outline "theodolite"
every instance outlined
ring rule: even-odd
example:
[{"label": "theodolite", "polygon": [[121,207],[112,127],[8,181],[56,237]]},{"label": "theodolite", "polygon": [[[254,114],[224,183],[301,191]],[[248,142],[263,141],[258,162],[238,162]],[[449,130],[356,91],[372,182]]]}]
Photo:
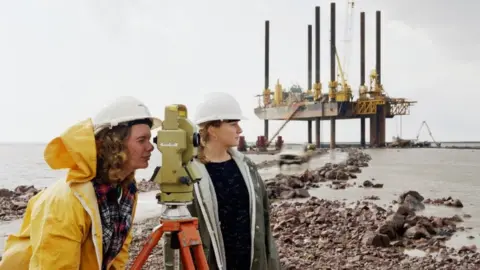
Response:
[{"label": "theodolite", "polygon": [[[164,233],[171,233],[171,248],[180,249],[180,253],[182,265],[184,270],[208,269],[208,265],[206,260],[198,230],[198,219],[191,216],[187,207],[194,200],[193,189],[194,184],[202,179],[193,161],[200,143],[200,137],[196,127],[188,118],[186,106],[178,104],[165,107],[165,118],[162,125],[162,129],[158,131],[154,141],[162,155],[162,165],[156,168],[153,177],[154,181],[160,185],[160,192],[156,197],[158,201],[163,207],[159,226],[155,227],[132,266],[131,270],[140,270],[154,248],[158,243]],[[192,260],[191,247],[194,253],[195,260]]]}]

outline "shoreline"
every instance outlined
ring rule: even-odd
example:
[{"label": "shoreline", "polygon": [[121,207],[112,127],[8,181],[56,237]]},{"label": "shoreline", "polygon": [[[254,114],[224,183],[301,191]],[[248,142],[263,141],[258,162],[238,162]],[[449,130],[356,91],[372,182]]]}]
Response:
[{"label": "shoreline", "polygon": [[[271,200],[271,226],[280,256],[282,266],[289,269],[430,269],[477,269],[480,264],[480,255],[474,246],[463,246],[457,249],[447,247],[445,243],[460,230],[463,218],[455,215],[450,217],[422,216],[421,211],[427,204],[432,204],[432,200],[423,198],[418,192],[407,190],[398,191],[400,195],[396,203],[391,203],[386,208],[375,204],[376,197],[366,198],[350,203],[345,200],[329,200],[311,196],[309,190],[322,186],[327,187],[338,192],[355,186],[363,188],[382,188],[384,185],[374,180],[360,180],[355,176],[361,172],[362,166],[368,166],[369,156],[359,149],[338,149],[349,152],[349,159],[338,164],[329,163],[319,168],[310,169],[301,174],[291,175],[280,174],[273,178],[264,180]],[[151,231],[159,222],[159,217],[152,217],[136,223],[133,240],[131,244],[129,266],[133,262]],[[163,265],[162,249],[159,242],[152,252],[143,269],[161,269]],[[449,203],[436,202],[444,207],[450,207],[456,203]]]},{"label": "shoreline", "polygon": [[[423,216],[422,205],[434,205],[438,207],[460,207],[455,198],[423,198],[421,194],[414,194],[412,190],[398,190],[392,194],[400,194],[395,202],[380,205],[374,196],[347,202],[348,194],[343,190],[353,188],[382,188],[384,184],[374,179],[365,180],[361,174],[363,168],[369,166],[369,156],[364,152],[371,149],[347,148],[338,148],[338,152],[350,152],[347,160],[336,163],[330,163],[320,166],[311,163],[307,172],[295,174],[279,174],[268,179],[264,179],[271,202],[271,225],[280,255],[282,264],[287,269],[454,269],[478,269],[480,265],[480,255],[474,246],[464,246],[454,249],[445,244],[454,236],[462,233],[462,221],[469,217],[451,215],[447,217]],[[159,207],[155,204],[156,210],[134,222],[134,237],[131,244],[129,266],[132,263],[152,229],[159,224]],[[143,269],[162,269],[163,265],[162,249],[159,243],[152,252]],[[344,199],[324,199],[312,195],[319,188],[330,190],[341,195]],[[276,164],[276,159],[256,164],[262,169]],[[159,191],[153,188],[144,192]]]},{"label": "shoreline", "polygon": [[[33,185],[19,185],[12,189],[0,188],[0,224],[16,220],[22,218],[27,206],[28,200],[46,187],[37,188]],[[159,185],[155,182],[144,179],[137,181],[137,186],[139,193],[144,193],[154,191],[159,191],[160,189]],[[278,161],[277,159],[273,159],[256,163],[258,169],[268,168],[277,165]],[[313,153],[312,157],[321,155],[326,153],[326,149],[321,149]]]}]

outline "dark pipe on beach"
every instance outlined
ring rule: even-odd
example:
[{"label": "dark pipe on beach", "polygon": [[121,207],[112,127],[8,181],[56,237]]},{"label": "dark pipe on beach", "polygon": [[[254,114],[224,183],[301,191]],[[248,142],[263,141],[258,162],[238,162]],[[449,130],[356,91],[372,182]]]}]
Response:
[{"label": "dark pipe on beach", "polygon": [[[335,40],[336,38],[336,5],[333,1],[331,4],[330,2],[330,12],[331,10],[330,19],[331,19],[330,24],[331,30],[330,28],[331,40],[330,39],[331,46],[330,50],[331,64],[331,71],[330,78],[331,82],[335,81],[336,79],[336,68],[335,64],[336,44]],[[330,123],[330,149],[334,149],[336,145],[336,120],[335,118],[331,118]]]},{"label": "dark pipe on beach", "polygon": [[312,25],[309,24],[308,27],[308,57],[307,55],[308,63],[308,88],[309,90],[312,89]]},{"label": "dark pipe on beach", "polygon": [[381,13],[380,11],[376,11],[376,70],[378,78],[378,83],[381,84]]},{"label": "dark pipe on beach", "polygon": [[320,83],[320,7],[316,5],[315,10],[315,81],[316,83]]},{"label": "dark pipe on beach", "polygon": [[[316,5],[315,10],[315,82],[316,84],[320,84],[320,7]],[[316,118],[315,121],[315,129],[316,147],[319,148],[321,147],[320,140],[320,118]]]},{"label": "dark pipe on beach", "polygon": [[[269,31],[269,22],[267,19],[265,22],[265,80],[264,89],[268,89],[269,87]],[[264,120],[264,132],[265,140],[268,141],[269,129],[269,125],[268,120]]]},{"label": "dark pipe on beach", "polygon": [[[312,90],[312,25],[309,24],[308,27],[308,45],[307,43],[308,51],[307,59],[308,65],[308,90]],[[308,119],[307,125],[308,123],[308,143],[312,143],[312,121]]]},{"label": "dark pipe on beach", "polygon": [[361,12],[360,15],[360,65],[360,84],[362,87],[365,83],[366,74],[365,63],[365,12]]},{"label": "dark pipe on beach", "polygon": [[335,3],[331,3],[330,6],[330,12],[331,10],[330,19],[330,45],[331,43],[330,52],[330,66],[331,70],[330,75],[330,79],[332,82],[336,80],[336,70],[335,63],[336,43],[335,41],[336,37],[336,20],[335,16],[336,11],[336,7]]},{"label": "dark pipe on beach", "polygon": [[[365,85],[365,76],[366,78],[365,69],[365,12],[361,12],[360,15],[360,69],[360,85],[361,87]],[[364,147],[366,146],[365,135],[365,117],[361,117],[360,119],[361,123],[361,146]]]}]

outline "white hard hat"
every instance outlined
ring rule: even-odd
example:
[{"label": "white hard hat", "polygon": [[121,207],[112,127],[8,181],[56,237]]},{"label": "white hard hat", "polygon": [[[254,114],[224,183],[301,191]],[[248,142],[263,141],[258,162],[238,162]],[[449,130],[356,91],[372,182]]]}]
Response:
[{"label": "white hard hat", "polygon": [[206,122],[218,120],[243,120],[248,119],[242,115],[242,111],[239,104],[234,97],[226,93],[218,92],[213,92],[205,95],[203,102],[200,103],[196,110],[195,117],[195,124],[199,125]]},{"label": "white hard hat", "polygon": [[159,128],[162,124],[161,120],[152,116],[149,110],[144,103],[135,98],[127,96],[123,96],[116,99],[116,100],[105,107],[93,118],[94,130],[95,135],[105,128],[110,128],[119,125],[119,124],[137,120],[145,119],[149,119],[152,121],[152,125],[151,129]]}]

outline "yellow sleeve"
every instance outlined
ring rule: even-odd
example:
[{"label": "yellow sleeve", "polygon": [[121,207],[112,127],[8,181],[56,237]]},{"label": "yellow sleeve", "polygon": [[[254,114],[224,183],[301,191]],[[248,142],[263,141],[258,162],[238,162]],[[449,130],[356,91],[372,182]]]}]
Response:
[{"label": "yellow sleeve", "polygon": [[58,269],[78,269],[80,265],[81,251],[81,244],[83,236],[83,225],[79,219],[80,215],[75,211],[74,207],[62,201],[49,200],[38,205],[32,210],[31,227],[31,238],[32,256],[30,262],[30,270]]},{"label": "yellow sleeve", "polygon": [[123,245],[121,250],[117,256],[115,258],[112,264],[112,265],[111,269],[118,270],[124,270],[128,261],[129,257],[129,247],[132,240],[133,231],[133,227],[128,234]]}]

